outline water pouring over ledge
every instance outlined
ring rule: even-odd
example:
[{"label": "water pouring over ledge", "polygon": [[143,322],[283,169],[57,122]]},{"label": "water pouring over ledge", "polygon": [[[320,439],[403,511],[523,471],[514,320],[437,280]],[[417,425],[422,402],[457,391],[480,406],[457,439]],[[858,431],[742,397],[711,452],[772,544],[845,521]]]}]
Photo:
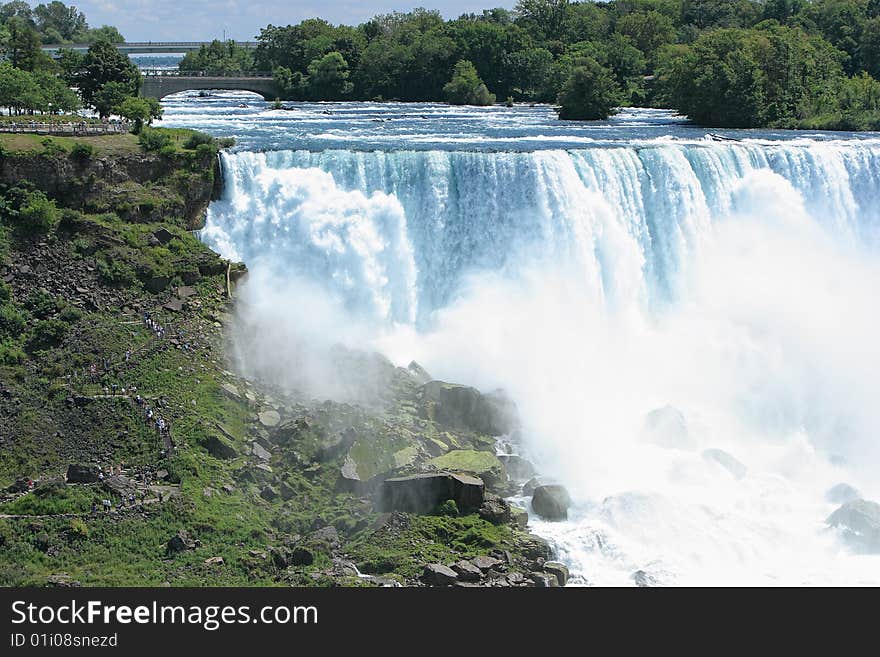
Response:
[{"label": "water pouring over ledge", "polygon": [[[395,129],[377,128],[368,105],[343,104],[309,122],[308,106],[297,107],[302,121],[281,119],[264,107],[242,118],[203,110],[199,100],[178,100],[165,123],[240,133],[240,150],[224,155],[226,195],[212,206],[202,238],[224,255],[246,261],[253,273],[245,294],[254,317],[265,328],[240,346],[254,363],[283,358],[284,344],[325,345],[332,342],[376,348],[403,365],[414,357],[435,376],[510,392],[523,415],[525,448],[543,472],[566,484],[577,502],[566,523],[533,522],[533,528],[551,539],[579,582],[632,585],[635,571],[659,584],[878,584],[878,557],[854,554],[823,521],[836,507],[824,495],[834,485],[846,481],[871,499],[880,496],[874,473],[880,461],[880,420],[873,403],[880,353],[876,345],[880,168],[880,142],[870,136],[735,133],[738,141],[715,141],[667,116],[630,112],[611,126],[561,127],[546,108],[529,108],[509,122],[497,111],[382,105],[376,111],[422,114],[389,122]],[[647,415],[669,405],[683,418],[685,440],[653,442],[644,435]],[[738,477],[705,450],[719,450],[746,468]]]}]

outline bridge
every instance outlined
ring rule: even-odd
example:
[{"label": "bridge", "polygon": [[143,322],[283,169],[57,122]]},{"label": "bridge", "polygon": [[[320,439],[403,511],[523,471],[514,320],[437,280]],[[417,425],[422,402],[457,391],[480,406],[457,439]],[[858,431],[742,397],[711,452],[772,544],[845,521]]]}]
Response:
[{"label": "bridge", "polygon": [[142,76],[141,95],[158,99],[174,93],[193,90],[239,90],[257,93],[267,100],[274,100],[282,95],[271,73],[255,73],[235,75],[218,75],[181,71],[174,69],[146,69],[141,69]]},{"label": "bridge", "polygon": [[[203,46],[208,47],[211,41],[197,41],[195,42],[128,42],[115,45],[123,54],[173,54],[197,51]],[[87,50],[91,44],[48,44],[42,46],[43,51],[54,53],[61,49],[67,49],[81,51]],[[254,49],[258,46],[257,42],[234,42],[238,46],[249,49]]]}]

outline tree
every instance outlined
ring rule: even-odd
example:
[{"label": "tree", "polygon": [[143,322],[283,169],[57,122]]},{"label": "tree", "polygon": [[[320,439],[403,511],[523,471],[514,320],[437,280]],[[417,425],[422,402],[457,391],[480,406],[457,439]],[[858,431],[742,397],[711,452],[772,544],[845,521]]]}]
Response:
[{"label": "tree", "polygon": [[341,53],[334,51],[314,60],[308,66],[309,77],[308,82],[309,92],[313,98],[321,100],[340,100],[351,93],[353,86],[349,79],[348,65]]},{"label": "tree", "polygon": [[43,105],[40,109],[53,113],[72,112],[80,108],[80,102],[78,97],[63,80],[54,74],[46,72],[37,72],[33,77],[42,94]]},{"label": "tree", "polygon": [[620,18],[616,24],[616,31],[630,39],[634,46],[644,53],[646,57],[651,58],[657,49],[664,44],[673,43],[676,38],[676,31],[672,20],[667,16],[656,11],[630,13]]},{"label": "tree", "polygon": [[139,134],[145,124],[150,125],[154,119],[161,118],[163,111],[160,103],[156,98],[133,97],[130,96],[125,98],[120,105],[114,108],[115,113],[134,123],[132,133]]},{"label": "tree", "polygon": [[560,119],[572,120],[603,120],[610,116],[620,101],[620,90],[610,71],[591,58],[585,58],[577,61],[570,77],[563,88],[558,98]]},{"label": "tree", "polygon": [[876,17],[863,22],[860,45],[860,52],[861,62],[865,70],[872,76],[876,78],[880,76],[880,17]]},{"label": "tree", "polygon": [[489,92],[486,86],[479,77],[473,64],[466,60],[461,60],[454,66],[452,78],[443,88],[444,95],[451,104],[458,105],[477,105],[482,106],[494,104],[495,100],[495,95]]},{"label": "tree", "polygon": [[9,33],[9,39],[7,47],[7,56],[14,67],[30,71],[37,69],[46,60],[42,52],[40,39],[35,29],[21,18],[15,17],[6,22],[6,27]]},{"label": "tree", "polygon": [[60,37],[62,42],[72,41],[88,29],[85,15],[73,6],[68,6],[57,0],[55,0],[47,4],[40,4],[33,10],[38,30],[46,35],[53,29]]},{"label": "tree", "polygon": [[82,42],[91,44],[100,41],[106,41],[113,44],[120,44],[125,42],[125,39],[116,27],[104,25],[98,28],[94,28],[87,30],[81,38]]},{"label": "tree", "polygon": [[109,116],[129,98],[133,98],[129,86],[120,82],[112,81],[106,83],[91,95],[91,105],[98,113],[101,118],[105,118]]},{"label": "tree", "polygon": [[126,96],[137,96],[141,79],[140,72],[134,64],[113,45],[105,41],[98,41],[90,46],[83,60],[81,68],[75,76],[75,80],[84,104],[98,109],[96,102],[96,94],[110,83],[116,85],[103,93],[101,100],[101,114],[106,117],[112,108],[120,104],[124,98],[110,98],[115,94]]}]

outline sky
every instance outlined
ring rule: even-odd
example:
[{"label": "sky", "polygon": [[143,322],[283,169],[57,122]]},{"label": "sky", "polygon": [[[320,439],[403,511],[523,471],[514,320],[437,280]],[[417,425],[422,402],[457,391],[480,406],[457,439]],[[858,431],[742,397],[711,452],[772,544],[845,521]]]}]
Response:
[{"label": "sky", "polygon": [[307,0],[303,1],[267,0],[65,0],[85,13],[91,28],[107,24],[116,26],[128,41],[178,41],[207,40],[226,37],[241,41],[252,40],[267,24],[284,25],[297,23],[306,18],[320,17],[332,23],[358,24],[377,14],[395,11],[406,11],[419,6],[439,10],[447,18],[496,6],[512,7],[516,0],[369,0],[365,3],[354,0]]}]

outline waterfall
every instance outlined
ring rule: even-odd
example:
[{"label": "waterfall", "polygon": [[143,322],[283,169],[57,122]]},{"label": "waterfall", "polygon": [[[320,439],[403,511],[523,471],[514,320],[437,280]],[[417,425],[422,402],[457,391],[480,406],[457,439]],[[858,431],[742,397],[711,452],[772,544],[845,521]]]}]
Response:
[{"label": "waterfall", "polygon": [[[284,378],[295,372],[318,381],[318,366],[288,356],[297,347],[311,355],[336,342],[377,349],[403,365],[414,357],[438,378],[506,389],[521,409],[525,447],[542,471],[568,485],[577,504],[569,523],[534,523],[555,545],[580,581],[623,584],[637,568],[660,583],[877,583],[878,563],[848,557],[822,522],[832,509],[823,494],[842,480],[878,497],[880,417],[876,411],[880,267],[880,144],[870,140],[812,140],[807,137],[786,141],[719,142],[662,138],[594,148],[524,152],[295,150],[224,153],[225,192],[210,208],[202,238],[224,256],[247,262],[252,274],[243,296],[253,328],[238,347],[256,370]],[[645,414],[669,404],[679,410],[690,434],[688,444],[659,446],[643,440]],[[748,475],[735,478],[702,450],[723,450],[743,463]],[[326,376],[315,394],[334,394]]]}]

